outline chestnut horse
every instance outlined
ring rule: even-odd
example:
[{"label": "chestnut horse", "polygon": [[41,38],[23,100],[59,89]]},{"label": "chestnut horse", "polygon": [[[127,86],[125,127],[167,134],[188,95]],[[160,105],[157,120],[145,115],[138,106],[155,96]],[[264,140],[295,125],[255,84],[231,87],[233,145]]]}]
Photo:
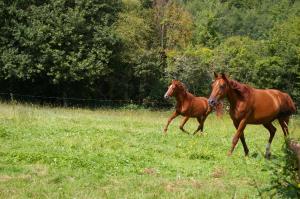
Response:
[{"label": "chestnut horse", "polygon": [[296,108],[292,99],[288,94],[274,89],[257,89],[253,88],[248,85],[237,82],[237,81],[228,79],[225,74],[218,74],[214,73],[215,79],[212,85],[212,91],[208,101],[211,106],[215,106],[222,98],[227,97],[230,104],[230,115],[234,125],[237,130],[232,140],[232,146],[227,155],[231,155],[239,139],[241,140],[244,150],[246,156],[249,152],[244,135],[244,130],[247,124],[261,124],[269,131],[270,135],[266,149],[266,158],[270,158],[271,153],[270,148],[276,129],[272,123],[277,118],[285,136],[289,135],[288,128],[289,118],[291,114],[295,113]]},{"label": "chestnut horse", "polygon": [[172,80],[172,82],[164,96],[165,99],[174,96],[177,102],[175,107],[176,109],[168,120],[168,121],[164,129],[165,134],[166,133],[169,125],[173,119],[180,115],[184,116],[179,128],[184,132],[187,133],[183,128],[185,124],[191,116],[192,117],[197,118],[199,125],[194,134],[195,135],[199,130],[203,131],[204,123],[206,118],[211,111],[211,109],[209,105],[208,104],[208,99],[204,97],[197,97],[192,94],[188,92],[184,85],[184,84],[177,80]]}]

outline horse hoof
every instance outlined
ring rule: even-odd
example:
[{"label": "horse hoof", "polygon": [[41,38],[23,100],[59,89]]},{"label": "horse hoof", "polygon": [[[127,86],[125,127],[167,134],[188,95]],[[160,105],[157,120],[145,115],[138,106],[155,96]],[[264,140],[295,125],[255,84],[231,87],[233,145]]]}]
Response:
[{"label": "horse hoof", "polygon": [[194,136],[199,135],[198,132],[194,132],[193,134]]},{"label": "horse hoof", "polygon": [[228,158],[229,157],[233,154],[232,153],[230,150],[227,154]]}]

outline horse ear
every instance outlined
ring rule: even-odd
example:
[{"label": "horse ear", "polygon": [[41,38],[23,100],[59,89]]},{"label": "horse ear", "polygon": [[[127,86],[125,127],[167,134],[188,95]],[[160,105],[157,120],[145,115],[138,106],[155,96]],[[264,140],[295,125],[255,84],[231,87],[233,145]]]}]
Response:
[{"label": "horse ear", "polygon": [[221,75],[222,79],[226,81],[227,83],[228,81],[228,80],[225,74],[223,73],[221,73]]},{"label": "horse ear", "polygon": [[214,74],[215,80],[218,76],[218,75],[214,70]]},{"label": "horse ear", "polygon": [[186,85],[187,84],[182,83],[182,84],[184,88],[184,89],[188,91],[188,89]]}]

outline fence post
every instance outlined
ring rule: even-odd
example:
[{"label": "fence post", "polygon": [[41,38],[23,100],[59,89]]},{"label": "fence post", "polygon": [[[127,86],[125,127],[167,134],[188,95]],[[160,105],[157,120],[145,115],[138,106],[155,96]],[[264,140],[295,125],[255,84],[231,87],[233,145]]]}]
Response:
[{"label": "fence post", "polygon": [[63,107],[67,107],[68,106],[66,96],[67,98],[67,95],[65,91],[63,91]]},{"label": "fence post", "polygon": [[10,96],[11,102],[14,102],[14,97],[13,93],[10,93]]}]

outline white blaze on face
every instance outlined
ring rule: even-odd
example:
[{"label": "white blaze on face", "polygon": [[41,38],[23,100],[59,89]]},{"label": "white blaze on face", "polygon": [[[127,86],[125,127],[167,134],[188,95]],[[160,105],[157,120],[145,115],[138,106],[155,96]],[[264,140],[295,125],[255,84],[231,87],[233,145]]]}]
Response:
[{"label": "white blaze on face", "polygon": [[168,89],[164,96],[165,98],[169,96],[169,93],[171,90],[172,89],[175,87],[171,84]]},{"label": "white blaze on face", "polygon": [[213,85],[213,90],[212,91],[209,99],[210,99],[216,102],[218,99],[216,99],[217,97],[218,92],[219,94],[219,87],[220,81],[218,80],[217,79]]}]

